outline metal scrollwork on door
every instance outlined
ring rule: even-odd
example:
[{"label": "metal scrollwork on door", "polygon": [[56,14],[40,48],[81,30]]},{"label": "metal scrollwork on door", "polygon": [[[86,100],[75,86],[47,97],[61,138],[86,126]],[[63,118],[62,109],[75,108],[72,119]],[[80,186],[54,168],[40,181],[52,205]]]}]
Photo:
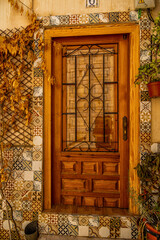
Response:
[{"label": "metal scrollwork on door", "polygon": [[[118,77],[117,70],[118,62],[117,58],[118,52],[113,49],[115,48],[105,45],[81,45],[79,46],[68,46],[64,48],[63,61],[63,109],[62,113],[63,129],[63,151],[118,151]],[[94,0],[89,0],[92,4]]]}]

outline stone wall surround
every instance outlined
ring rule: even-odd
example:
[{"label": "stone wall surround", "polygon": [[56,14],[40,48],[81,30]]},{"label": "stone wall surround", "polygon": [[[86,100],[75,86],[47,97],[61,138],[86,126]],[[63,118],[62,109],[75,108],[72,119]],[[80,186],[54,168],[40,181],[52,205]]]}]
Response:
[{"label": "stone wall surround", "polygon": [[[33,112],[32,116],[33,130],[33,147],[23,149],[23,153],[20,159],[16,163],[16,153],[21,150],[17,148],[5,150],[4,155],[6,159],[13,162],[13,171],[5,189],[5,194],[13,208],[13,215],[22,240],[24,239],[24,228],[30,221],[38,220],[40,233],[47,234],[74,236],[78,236],[114,238],[133,239],[137,239],[138,235],[137,225],[135,217],[118,217],[90,215],[72,215],[52,214],[42,213],[42,186],[43,182],[42,175],[43,171],[42,167],[43,157],[43,81],[43,71],[38,67],[41,60],[40,58],[34,63],[33,74]],[[139,16],[137,11],[133,11],[129,12],[118,12],[90,14],[57,16],[43,17],[43,23],[44,29],[39,29],[42,35],[45,27],[74,25],[83,24],[93,24],[137,21],[140,25],[140,58],[141,64],[151,60],[149,53],[146,49],[150,42],[151,32],[151,24],[149,19],[148,19],[146,11],[142,11],[141,16]],[[145,154],[146,153],[150,152],[151,138],[151,103],[146,86],[141,84],[140,120],[141,157],[142,161]],[[9,238],[9,228],[7,219],[5,202],[0,196],[0,238],[1,240]],[[11,220],[12,234],[12,240],[18,239],[12,222]],[[36,51],[38,57],[38,48]]]}]

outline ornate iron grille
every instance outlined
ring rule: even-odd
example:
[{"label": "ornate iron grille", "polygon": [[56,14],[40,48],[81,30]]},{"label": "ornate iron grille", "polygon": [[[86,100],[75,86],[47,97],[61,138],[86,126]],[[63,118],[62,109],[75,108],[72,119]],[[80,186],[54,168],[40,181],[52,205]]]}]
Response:
[{"label": "ornate iron grille", "polygon": [[118,53],[116,44],[114,45],[92,45],[68,46],[63,49],[63,109],[62,113],[63,129],[63,151],[110,151],[108,152],[118,151]]},{"label": "ornate iron grille", "polygon": [[[32,145],[32,128],[31,124],[28,126],[25,125],[25,120],[22,115],[21,117],[17,116],[18,117],[14,120],[16,121],[17,129],[16,130],[11,127],[13,126],[9,126],[9,129],[6,134],[3,135],[2,140],[5,145],[24,146],[28,146]],[[27,60],[27,57],[24,61],[24,64],[26,67],[23,72],[23,78],[21,82],[21,86],[23,90],[23,95],[28,95],[33,96],[32,75],[32,66],[31,62]],[[4,30],[6,31],[0,30],[0,35],[2,36],[9,37],[13,35],[14,33],[18,33],[22,28],[18,29],[16,28],[11,30],[9,29]],[[10,121],[12,117],[10,106],[6,105],[7,111],[8,112],[4,115],[0,117],[0,121],[2,121],[2,117],[4,122],[10,122]],[[13,57],[12,60],[17,67],[19,66],[21,59],[17,57]],[[7,69],[7,78],[12,79],[14,73],[11,69]],[[30,110],[32,113],[32,102],[30,106]],[[0,80],[2,83],[1,73],[0,75]],[[17,108],[16,104],[14,105],[15,109]]]}]

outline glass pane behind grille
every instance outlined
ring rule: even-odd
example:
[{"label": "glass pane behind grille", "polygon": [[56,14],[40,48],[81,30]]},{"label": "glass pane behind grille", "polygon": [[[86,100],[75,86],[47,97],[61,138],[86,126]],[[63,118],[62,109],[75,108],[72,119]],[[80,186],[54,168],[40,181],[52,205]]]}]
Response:
[{"label": "glass pane behind grille", "polygon": [[94,45],[87,45],[85,46],[76,46],[75,48],[71,47],[65,48],[65,53],[63,57],[63,114],[62,112],[63,120],[63,151],[118,151],[118,95],[117,66],[117,52],[112,48]]}]

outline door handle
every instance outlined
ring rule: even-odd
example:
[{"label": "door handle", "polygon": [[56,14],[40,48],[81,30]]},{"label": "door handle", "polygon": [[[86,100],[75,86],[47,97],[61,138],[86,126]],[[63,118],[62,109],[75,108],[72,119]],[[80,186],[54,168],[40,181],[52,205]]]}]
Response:
[{"label": "door handle", "polygon": [[128,136],[127,131],[127,118],[125,115],[123,118],[123,140],[126,141],[127,139],[127,134]]}]

